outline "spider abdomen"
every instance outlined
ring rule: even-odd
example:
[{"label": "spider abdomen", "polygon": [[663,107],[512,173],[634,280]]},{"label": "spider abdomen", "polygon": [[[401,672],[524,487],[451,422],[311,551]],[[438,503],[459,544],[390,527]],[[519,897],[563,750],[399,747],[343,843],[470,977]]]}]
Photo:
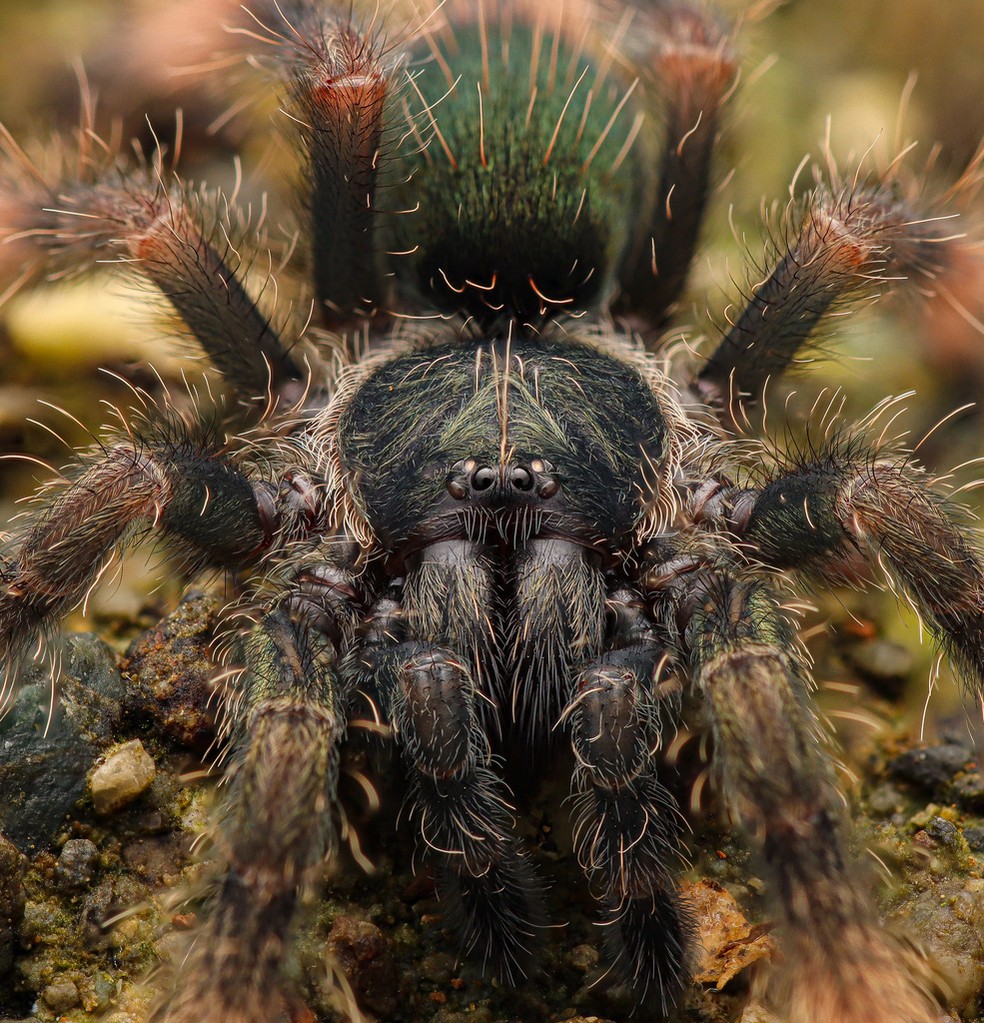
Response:
[{"label": "spider abdomen", "polygon": [[432,40],[432,46],[448,52],[448,60],[427,50],[414,78],[415,95],[409,113],[412,135],[433,137],[410,162],[405,207],[414,212],[392,219],[396,251],[409,253],[394,266],[398,277],[421,295],[447,309],[468,311],[488,323],[503,310],[533,319],[552,309],[584,309],[606,299],[633,232],[643,195],[636,139],[643,121],[630,84],[620,79],[602,53],[587,51],[581,25],[526,23],[517,17],[516,23],[457,24]]}]

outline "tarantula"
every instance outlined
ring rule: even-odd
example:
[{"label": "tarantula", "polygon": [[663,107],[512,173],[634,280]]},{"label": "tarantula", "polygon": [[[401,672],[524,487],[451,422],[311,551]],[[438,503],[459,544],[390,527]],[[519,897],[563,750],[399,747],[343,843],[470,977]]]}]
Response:
[{"label": "tarantula", "polygon": [[[675,0],[634,5],[616,19],[589,0],[542,6],[524,0],[448,1],[386,38],[374,20],[310,0],[252,4],[249,40],[283,75],[306,162],[306,269],[314,288],[313,322],[279,322],[258,297],[232,241],[232,203],[185,186],[158,161],[134,169],[88,156],[69,180],[53,182],[33,170],[9,175],[4,198],[11,241],[33,245],[26,276],[114,258],[161,290],[232,390],[253,427],[244,437],[219,436],[149,403],[141,416],[39,494],[35,509],[0,553],[0,639],[7,689],[134,532],[153,530],[176,548],[192,572],[212,567],[255,578],[247,603],[251,625],[232,646],[243,667],[227,710],[234,779],[216,843],[225,860],[206,921],[159,1019],[268,1023],[290,1011],[280,969],[302,881],[336,848],[338,762],[350,718],[371,718],[388,728],[409,778],[411,814],[441,899],[466,948],[511,982],[530,970],[543,914],[535,870],[513,831],[510,791],[496,763],[500,751],[543,750],[565,738],[575,751],[576,851],[597,895],[609,959],[642,1001],[667,1014],[687,985],[696,946],[689,909],[674,885],[680,817],[660,776],[660,753],[677,724],[683,688],[704,701],[723,801],[758,850],[787,940],[775,1002],[796,1023],[929,1023],[937,1014],[879,924],[848,859],[844,816],[809,702],[809,669],[779,595],[783,570],[854,576],[860,554],[885,566],[979,693],[984,672],[984,561],[910,455],[866,443],[860,432],[827,438],[757,478],[746,475],[741,410],[794,361],[832,309],[907,277],[931,287],[954,235],[889,180],[818,181],[787,228],[787,246],[700,368],[667,366],[664,336],[697,247],[721,113],[737,77],[732,32],[706,10]],[[10,163],[25,163],[8,138]]]}]

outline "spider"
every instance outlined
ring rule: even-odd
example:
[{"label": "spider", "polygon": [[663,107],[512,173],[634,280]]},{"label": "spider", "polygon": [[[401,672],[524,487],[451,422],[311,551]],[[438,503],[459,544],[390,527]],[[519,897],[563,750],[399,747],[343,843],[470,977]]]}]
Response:
[{"label": "spider", "polygon": [[545,918],[539,874],[517,837],[501,756],[537,758],[565,743],[574,751],[575,850],[591,883],[609,961],[639,1004],[665,1016],[681,999],[695,962],[694,922],[674,880],[681,853],[681,817],[659,772],[686,693],[704,705],[722,800],[758,852],[786,943],[772,994],[778,1011],[794,1023],[930,1023],[936,1006],[881,928],[847,852],[847,825],[810,701],[810,668],[781,595],[793,573],[855,578],[862,557],[885,568],[979,693],[984,669],[984,566],[969,533],[910,453],[868,441],[863,429],[833,433],[750,473],[745,411],[801,354],[831,313],[904,277],[931,291],[954,243],[953,230],[892,179],[820,175],[786,225],[784,248],[701,363],[665,340],[697,247],[722,111],[737,82],[733,33],[707,9],[672,0],[609,12],[589,0],[537,6],[524,0],[447,1],[386,35],[375,20],[310,0],[254,4],[239,31],[283,77],[305,164],[303,269],[314,288],[311,318],[271,312],[238,248],[235,202],[182,184],[159,156],[133,168],[88,150],[65,180],[49,181],[7,139],[9,240],[24,248],[28,276],[114,258],[162,292],[238,399],[236,430],[207,429],[154,400],[47,488],[0,552],[0,636],[6,693],[132,535],[151,530],[175,549],[189,575],[216,568],[245,581],[229,655],[239,666],[225,717],[232,781],[215,842],[223,861],[204,924],[157,1019],[269,1023],[295,1008],[281,969],[303,883],[339,844],[338,766],[350,719],[369,719],[390,736],[408,780],[409,818],[461,947],[510,984],[531,972]]}]

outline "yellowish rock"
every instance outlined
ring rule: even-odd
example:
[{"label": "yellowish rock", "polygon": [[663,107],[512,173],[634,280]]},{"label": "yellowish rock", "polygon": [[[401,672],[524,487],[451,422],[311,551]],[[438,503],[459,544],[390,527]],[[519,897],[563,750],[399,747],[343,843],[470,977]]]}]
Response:
[{"label": "yellowish rock", "polygon": [[696,918],[703,955],[694,979],[699,983],[711,985],[720,990],[738,973],[757,960],[771,958],[775,950],[775,943],[765,925],[751,925],[730,893],[720,885],[707,878],[694,884],[684,886],[684,891]]},{"label": "yellowish rock", "polygon": [[153,760],[144,748],[140,740],[136,739],[120,745],[111,751],[100,765],[93,770],[89,778],[89,786],[96,812],[102,814],[109,814],[131,802],[150,786],[156,774],[156,767]]}]

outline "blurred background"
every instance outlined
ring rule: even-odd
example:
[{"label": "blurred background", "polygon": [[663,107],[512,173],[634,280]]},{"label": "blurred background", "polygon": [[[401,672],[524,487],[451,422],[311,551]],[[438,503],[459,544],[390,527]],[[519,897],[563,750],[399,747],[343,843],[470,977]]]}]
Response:
[{"label": "blurred background", "polygon": [[[926,191],[932,196],[960,176],[984,137],[984,5],[978,0],[831,0],[726,1],[717,5],[744,26],[739,37],[744,81],[732,105],[717,170],[722,186],[707,220],[705,251],[691,278],[691,303],[680,320],[706,330],[705,312],[717,323],[745,277],[745,256],[735,234],[756,258],[761,253],[762,207],[786,200],[792,175],[807,153],[819,160],[829,121],[832,151],[842,168],[876,169],[910,141],[919,140],[908,162],[913,171],[933,162]],[[262,77],[215,71],[217,55],[231,51],[227,25],[242,17],[237,0],[6,0],[0,7],[0,119],[24,145],[78,125],[81,67],[98,102],[100,132],[137,139],[146,152],[153,147],[152,129],[166,143],[174,136],[175,108],[182,108],[184,141],[180,169],[186,179],[228,186],[234,179],[233,154],[242,153],[247,189],[258,193],[275,178],[262,172],[284,162],[273,95],[266,97]],[[824,380],[852,384],[848,410],[859,415],[883,395],[918,388],[922,408],[913,429],[927,429],[938,415],[984,394],[984,340],[970,319],[984,319],[984,290],[975,267],[968,267],[954,286],[969,316],[944,308],[903,306],[905,325],[866,311],[840,326],[836,361],[824,367]],[[0,391],[0,450],[32,445],[17,435],[33,399],[24,389],[34,380],[48,385],[71,372],[73,386],[100,364],[114,368],[149,355],[153,329],[128,313],[126,300],[115,293],[110,301],[87,285],[37,297],[21,296],[0,308],[0,383],[19,387]],[[174,371],[173,352],[155,351],[152,357],[164,374]]]}]

